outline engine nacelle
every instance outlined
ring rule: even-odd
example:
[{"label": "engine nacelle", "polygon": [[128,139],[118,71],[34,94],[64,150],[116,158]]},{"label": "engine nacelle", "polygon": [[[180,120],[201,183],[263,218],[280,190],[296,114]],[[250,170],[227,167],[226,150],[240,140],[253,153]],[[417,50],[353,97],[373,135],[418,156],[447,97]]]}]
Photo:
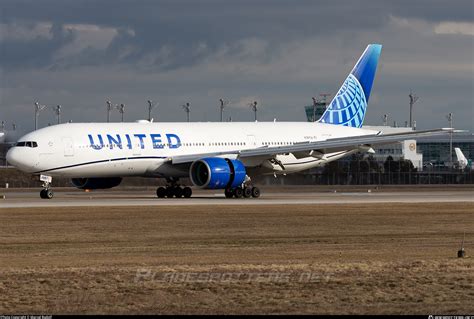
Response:
[{"label": "engine nacelle", "polygon": [[71,179],[72,184],[76,187],[80,189],[107,189],[112,188],[117,186],[121,183],[122,179],[121,177],[113,177],[109,178],[75,178]]},{"label": "engine nacelle", "polygon": [[193,162],[190,168],[190,179],[194,185],[202,188],[213,189],[231,189],[239,186],[244,182],[246,175],[246,171],[245,167],[241,161],[224,158],[213,157],[211,158],[205,158]]}]

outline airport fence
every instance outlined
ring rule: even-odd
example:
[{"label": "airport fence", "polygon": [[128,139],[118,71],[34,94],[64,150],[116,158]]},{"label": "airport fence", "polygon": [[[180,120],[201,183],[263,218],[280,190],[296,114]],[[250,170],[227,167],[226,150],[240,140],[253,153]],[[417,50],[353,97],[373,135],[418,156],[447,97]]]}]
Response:
[{"label": "airport fence", "polygon": [[[442,184],[446,185],[453,184],[474,184],[474,171],[440,171],[432,170],[428,171],[392,172],[387,173],[382,171],[378,172],[355,172],[316,170],[314,171],[304,172],[286,175],[277,175],[276,179],[273,175],[252,178],[255,184],[266,185],[427,185]],[[23,173],[13,168],[0,168],[0,188],[37,188],[41,186],[38,176]],[[124,178],[120,186],[154,187],[166,185],[166,180],[157,178],[146,178],[135,177],[131,178]],[[71,187],[73,186],[69,178],[53,178],[53,187]],[[181,183],[187,185],[191,185],[189,179],[182,179]]]},{"label": "airport fence", "polygon": [[395,185],[444,184],[474,184],[474,173],[446,172],[399,172],[397,173],[366,173],[352,174],[348,176],[343,176],[336,174],[323,174],[315,175],[314,179],[318,184],[325,185]]}]

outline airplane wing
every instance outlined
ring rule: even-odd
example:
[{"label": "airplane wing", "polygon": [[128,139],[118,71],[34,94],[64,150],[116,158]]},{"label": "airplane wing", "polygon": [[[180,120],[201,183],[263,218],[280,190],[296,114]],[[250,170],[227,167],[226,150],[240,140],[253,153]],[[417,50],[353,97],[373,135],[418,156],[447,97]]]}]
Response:
[{"label": "airplane wing", "polygon": [[226,155],[234,155],[239,158],[260,157],[266,157],[271,158],[278,154],[293,153],[301,153],[308,152],[308,156],[310,151],[317,151],[323,154],[361,147],[367,148],[372,146],[395,143],[405,140],[423,137],[445,134],[452,132],[458,132],[450,128],[441,128],[439,129],[423,130],[389,134],[381,134],[381,132],[374,134],[358,136],[328,139],[323,141],[309,142],[304,142],[290,145],[275,147],[262,146],[256,149],[201,153],[199,154],[181,155],[175,156],[168,158],[172,164],[181,164],[190,162],[207,157],[214,157]]}]

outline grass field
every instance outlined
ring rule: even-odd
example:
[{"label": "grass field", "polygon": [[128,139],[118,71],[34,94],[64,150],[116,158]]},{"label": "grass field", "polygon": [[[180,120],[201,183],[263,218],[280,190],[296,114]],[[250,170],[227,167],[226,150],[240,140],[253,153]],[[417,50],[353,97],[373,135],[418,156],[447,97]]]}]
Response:
[{"label": "grass field", "polygon": [[[385,205],[253,206],[143,207],[24,209],[0,209],[0,313],[77,313],[138,314],[165,313],[245,314],[252,313],[382,314],[474,314],[474,259],[468,257],[473,250],[474,222],[474,203],[400,204]],[[455,258],[465,231],[467,258]]]}]

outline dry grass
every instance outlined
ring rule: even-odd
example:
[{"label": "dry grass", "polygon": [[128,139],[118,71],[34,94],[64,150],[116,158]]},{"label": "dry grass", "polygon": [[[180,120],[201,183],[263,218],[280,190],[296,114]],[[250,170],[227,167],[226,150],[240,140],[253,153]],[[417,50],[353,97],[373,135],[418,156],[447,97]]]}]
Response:
[{"label": "dry grass", "polygon": [[[258,313],[305,313],[348,314],[383,313],[387,314],[474,313],[474,263],[472,258],[456,259],[463,231],[466,231],[466,250],[470,254],[474,232],[474,203],[446,204],[388,204],[384,207],[377,205],[263,206],[146,207],[27,209],[0,209],[0,313],[216,313],[235,314]],[[237,281],[202,280],[169,282],[161,279],[168,274],[189,275],[192,279],[237,274],[241,276]],[[282,276],[283,280],[264,280],[274,275]],[[245,276],[254,276],[251,281]]]}]

